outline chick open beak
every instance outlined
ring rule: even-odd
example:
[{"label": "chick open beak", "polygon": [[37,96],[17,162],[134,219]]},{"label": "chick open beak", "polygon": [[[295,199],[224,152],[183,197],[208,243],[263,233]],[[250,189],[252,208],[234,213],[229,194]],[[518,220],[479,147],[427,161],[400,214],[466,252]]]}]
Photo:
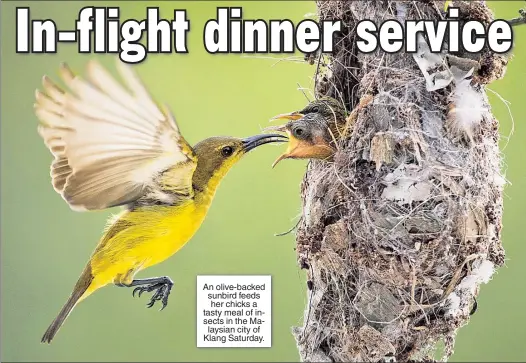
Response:
[{"label": "chick open beak", "polygon": [[[274,126],[269,126],[263,130],[268,131],[282,132],[286,133],[289,138],[289,142],[287,150],[276,159],[272,165],[273,169],[282,159],[288,158],[291,153],[297,146],[298,141],[296,138],[292,137],[287,123],[286,124]],[[270,121],[280,120],[285,121],[293,121],[301,119],[304,115],[298,112],[291,112],[277,115],[271,118]]]},{"label": "chick open beak", "polygon": [[284,130],[289,136],[289,141],[288,146],[285,152],[283,153],[273,162],[272,167],[273,168],[282,160],[291,157],[291,156],[298,147],[300,143],[298,139],[291,137],[290,132],[289,130]]},{"label": "chick open beak", "polygon": [[272,165],[274,168],[281,160],[289,158],[296,159],[317,159],[326,160],[330,158],[334,155],[335,151],[331,146],[324,141],[318,140],[313,144],[309,142],[297,139],[291,136],[289,139],[287,150],[276,159]]},{"label": "chick open beak", "polygon": [[335,152],[334,148],[329,145],[326,141],[321,138],[317,138],[312,142],[298,139],[291,134],[290,129],[287,124],[278,126],[272,126],[265,129],[281,132],[285,132],[288,136],[288,143],[286,151],[277,158],[272,165],[273,169],[281,160],[289,158],[296,159],[323,159],[325,160],[331,157]]},{"label": "chick open beak", "polygon": [[[289,143],[286,151],[277,158],[272,165],[272,169],[282,160],[289,157],[292,151],[297,148],[299,141],[295,137],[291,135],[291,134],[288,122],[286,124],[274,126],[269,126],[263,129],[265,131],[282,132],[287,134]],[[283,115],[279,115],[272,119],[283,119],[290,116],[290,114],[285,114]]]},{"label": "chick open beak", "polygon": [[285,142],[289,139],[287,137],[281,134],[260,134],[262,135],[257,135],[245,138],[242,140],[244,152],[248,152],[253,149],[264,144],[271,143]]}]

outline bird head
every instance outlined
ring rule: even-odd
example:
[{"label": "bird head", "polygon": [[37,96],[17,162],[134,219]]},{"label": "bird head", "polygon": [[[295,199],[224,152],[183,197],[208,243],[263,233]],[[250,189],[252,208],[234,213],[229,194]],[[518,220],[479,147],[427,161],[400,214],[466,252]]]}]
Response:
[{"label": "bird head", "polygon": [[275,116],[270,120],[287,120],[288,122],[279,126],[272,126],[265,129],[271,131],[285,132],[289,137],[288,149],[275,160],[273,167],[282,160],[287,158],[298,159],[319,159],[328,160],[335,152],[335,141],[339,134],[338,130],[338,126],[345,122],[346,115],[345,108],[336,99],[326,97],[309,103],[306,107],[301,110]]},{"label": "bird head", "polygon": [[197,157],[197,166],[194,175],[194,183],[201,184],[196,186],[204,187],[213,177],[219,177],[219,179],[226,175],[230,168],[242,158],[246,154],[252,150],[262,145],[270,143],[277,143],[287,141],[287,137],[280,134],[262,134],[245,138],[225,137],[211,137],[203,140],[195,145],[193,149]]}]

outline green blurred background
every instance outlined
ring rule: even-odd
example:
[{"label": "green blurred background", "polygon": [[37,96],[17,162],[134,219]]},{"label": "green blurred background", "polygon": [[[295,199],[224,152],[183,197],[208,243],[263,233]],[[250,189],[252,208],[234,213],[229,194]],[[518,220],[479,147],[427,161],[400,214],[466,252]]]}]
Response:
[{"label": "green blurred background", "polygon": [[[40,344],[41,335],[65,301],[99,238],[106,219],[114,211],[83,213],[72,212],[50,185],[49,174],[50,155],[36,132],[37,121],[33,113],[34,91],[45,73],[55,77],[59,62],[66,61],[79,73],[92,55],[77,55],[77,45],[59,44],[57,54],[37,55],[16,55],[15,50],[15,6],[30,6],[32,18],[54,19],[60,29],[72,29],[79,10],[86,5],[121,6],[121,18],[144,19],[146,6],[155,2],[36,2],[2,2],[1,187],[2,361],[298,361],[298,356],[289,327],[301,323],[305,301],[305,278],[296,265],[293,235],[274,237],[274,233],[285,231],[293,225],[300,211],[299,186],[305,166],[305,162],[283,162],[274,171],[269,167],[281,148],[264,147],[251,154],[232,170],[220,188],[206,221],[190,243],[171,259],[142,273],[142,277],[170,275],[176,283],[169,307],[162,312],[146,309],[147,297],[132,299],[130,290],[108,287],[100,290],[76,308],[51,346]],[[315,3],[302,1],[284,2],[192,2],[158,2],[163,17],[171,18],[173,8],[187,8],[191,26],[189,37],[189,54],[151,55],[137,69],[156,99],[167,102],[174,111],[184,135],[192,144],[210,135],[247,136],[258,132],[273,115],[302,107],[307,100],[297,86],[310,87],[314,68],[301,62],[302,56],[286,61],[246,55],[209,55],[202,44],[202,30],[207,19],[216,17],[216,6],[242,6],[245,19],[291,19],[296,23],[315,10]],[[489,285],[483,286],[478,310],[469,325],[460,331],[453,361],[526,361],[525,250],[523,225],[526,183],[524,164],[526,129],[522,122],[526,117],[526,25],[515,30],[516,51],[505,78],[489,87],[510,102],[516,125],[512,139],[503,138],[502,146],[506,161],[506,176],[514,185],[506,187],[503,240],[508,260]],[[196,349],[195,281],[198,274],[269,274],[273,276],[273,347],[265,349]],[[512,122],[505,104],[489,91],[495,114],[501,120],[501,135],[510,135]],[[490,3],[498,18],[513,18],[524,2],[496,1]],[[105,64],[112,66],[113,56],[98,56]]]}]

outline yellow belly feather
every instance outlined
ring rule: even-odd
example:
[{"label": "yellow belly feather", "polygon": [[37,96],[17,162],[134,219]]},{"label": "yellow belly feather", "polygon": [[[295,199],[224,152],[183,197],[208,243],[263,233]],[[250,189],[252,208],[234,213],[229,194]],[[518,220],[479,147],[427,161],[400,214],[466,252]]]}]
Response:
[{"label": "yellow belly feather", "polygon": [[90,260],[91,272],[95,279],[84,297],[96,289],[113,282],[130,283],[134,276],[138,271],[166,260],[186,244],[200,227],[206,215],[210,203],[197,203],[192,199],[178,206],[164,207],[145,207],[132,211],[124,211],[118,218],[107,230]]},{"label": "yellow belly feather", "polygon": [[90,273],[93,277],[93,280],[79,301],[84,299],[97,289],[111,283],[130,284],[135,274],[141,270],[161,262],[172,256],[188,242],[199,228],[205,218],[221,180],[230,166],[224,164],[224,169],[216,173],[210,178],[204,191],[196,193],[193,199],[187,200],[176,206],[155,206],[143,207],[130,211],[124,211],[109,225],[89,261]]}]

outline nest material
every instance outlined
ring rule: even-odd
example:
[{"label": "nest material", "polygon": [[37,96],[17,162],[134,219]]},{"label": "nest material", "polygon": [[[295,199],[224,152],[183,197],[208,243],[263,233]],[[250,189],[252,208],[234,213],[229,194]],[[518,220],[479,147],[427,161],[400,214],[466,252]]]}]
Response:
[{"label": "nest material", "polygon": [[[486,51],[477,55],[443,55],[443,62],[430,71],[438,72],[465,65],[473,66],[472,77],[464,82],[485,108],[473,123],[455,119],[454,95],[460,83],[453,83],[430,93],[420,68],[411,54],[387,54],[379,50],[372,54],[361,54],[355,47],[355,24],[362,19],[374,19],[378,24],[387,19],[441,19],[443,2],[421,1],[319,1],[318,8],[320,19],[343,19],[345,30],[337,40],[334,54],[326,58],[319,56],[316,76],[317,96],[327,95],[341,100],[351,112],[348,122],[349,130],[341,141],[333,162],[311,161],[302,185],[303,216],[297,231],[297,250],[300,266],[308,270],[309,298],[303,326],[293,328],[302,361],[433,361],[434,345],[441,340],[445,343],[444,361],[452,354],[456,330],[468,322],[481,283],[488,282],[496,268],[504,264],[504,251],[501,245],[502,188],[505,183],[500,170],[502,161],[498,146],[498,122],[491,114],[484,90],[484,84],[504,75],[506,58]],[[459,6],[462,18],[490,22],[494,17],[483,2],[454,2],[453,6]]]}]

